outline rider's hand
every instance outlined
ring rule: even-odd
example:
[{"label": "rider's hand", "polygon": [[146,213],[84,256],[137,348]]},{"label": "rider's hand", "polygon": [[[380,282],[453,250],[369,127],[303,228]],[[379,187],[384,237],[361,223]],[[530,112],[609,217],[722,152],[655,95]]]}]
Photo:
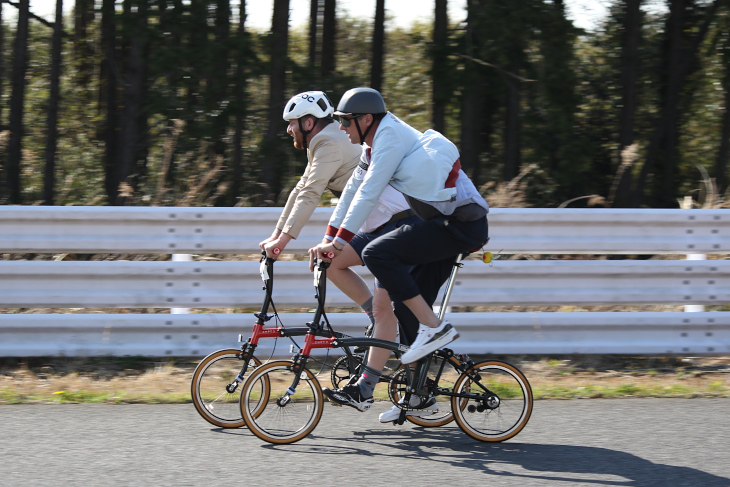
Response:
[{"label": "rider's hand", "polygon": [[316,247],[313,247],[308,250],[309,258],[309,268],[310,272],[314,272],[314,267],[317,256]]},{"label": "rider's hand", "polygon": [[330,241],[329,241],[318,244],[318,245],[314,247],[309,249],[309,254],[310,260],[309,265],[310,271],[314,271],[314,265],[316,260],[319,259],[329,262],[334,258],[339,255],[342,251],[335,248]]},{"label": "rider's hand", "polygon": [[262,248],[266,253],[267,257],[271,258],[275,260],[283,251],[292,238],[289,234],[282,232],[275,238],[269,238],[267,243],[261,242],[264,244]]},{"label": "rider's hand", "polygon": [[281,253],[285,249],[285,244],[280,243],[278,238],[272,241],[265,244],[263,249],[266,253],[267,257],[271,258],[276,260]]},{"label": "rider's hand", "polygon": [[265,245],[269,243],[276,239],[276,236],[273,235],[264,240],[259,243],[259,246],[262,251],[265,251]]}]

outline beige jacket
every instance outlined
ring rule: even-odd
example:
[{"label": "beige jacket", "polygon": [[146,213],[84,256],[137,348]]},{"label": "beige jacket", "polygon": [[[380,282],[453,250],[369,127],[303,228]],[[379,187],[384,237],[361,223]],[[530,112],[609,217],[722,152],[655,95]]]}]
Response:
[{"label": "beige jacket", "polygon": [[343,190],[353,171],[358,165],[362,149],[360,145],[352,144],[346,134],[340,130],[337,123],[330,123],[310,140],[307,152],[308,164],[299,182],[291,192],[277,224],[277,230],[297,238],[302,228],[309,219],[317,206],[323,193],[326,188],[339,192]]}]

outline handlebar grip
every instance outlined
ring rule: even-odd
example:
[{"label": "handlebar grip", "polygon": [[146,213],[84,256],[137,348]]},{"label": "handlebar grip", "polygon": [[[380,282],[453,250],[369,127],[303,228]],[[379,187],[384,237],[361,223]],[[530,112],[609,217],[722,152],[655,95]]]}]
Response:
[{"label": "handlebar grip", "polygon": [[333,259],[335,257],[333,252],[328,252],[323,254],[324,256],[330,259]]}]

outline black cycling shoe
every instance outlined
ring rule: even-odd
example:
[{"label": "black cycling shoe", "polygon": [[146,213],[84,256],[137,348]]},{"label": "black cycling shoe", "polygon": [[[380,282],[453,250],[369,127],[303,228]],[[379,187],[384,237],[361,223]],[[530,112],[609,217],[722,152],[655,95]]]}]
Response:
[{"label": "black cycling shoe", "polygon": [[361,412],[368,410],[373,405],[374,401],[374,397],[366,398],[363,397],[359,386],[355,384],[349,384],[340,389],[323,388],[322,390],[323,394],[327,396],[330,401],[339,405],[344,405],[352,407]]}]

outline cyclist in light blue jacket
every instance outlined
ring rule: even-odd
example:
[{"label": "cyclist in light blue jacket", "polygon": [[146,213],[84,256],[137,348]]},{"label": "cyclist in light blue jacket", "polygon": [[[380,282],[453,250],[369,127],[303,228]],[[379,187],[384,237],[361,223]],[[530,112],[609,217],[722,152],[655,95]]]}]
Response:
[{"label": "cyclist in light blue jacket", "polygon": [[[441,322],[434,313],[431,306],[452,265],[454,257],[481,247],[488,239],[487,213],[488,205],[466,174],[462,171],[457,147],[442,135],[432,130],[422,133],[408,125],[386,110],[384,101],[379,92],[370,88],[354,88],[344,94],[335,113],[340,117],[340,128],[346,132],[352,143],[363,145],[365,156],[370,163],[366,173],[352,176],[348,182],[328,226],[324,242],[310,251],[310,256],[321,258],[331,252],[337,257],[359,229],[385,188],[389,185],[403,193],[412,209],[424,221],[403,226],[372,241],[363,251],[363,261],[386,290],[394,302],[403,302],[421,323],[417,335],[409,350],[400,357],[404,363],[415,362],[459,337],[455,329],[448,321]],[[390,352],[373,346],[363,373],[356,384],[349,384],[341,389],[327,389],[323,391],[332,401],[364,411],[373,403],[372,393]],[[419,415],[435,412],[434,400],[428,404],[410,405],[423,409],[412,413]],[[392,340],[396,331],[380,330],[376,321],[375,337]],[[401,410],[394,406],[394,410],[382,414],[380,420],[386,422],[396,419]]]}]

